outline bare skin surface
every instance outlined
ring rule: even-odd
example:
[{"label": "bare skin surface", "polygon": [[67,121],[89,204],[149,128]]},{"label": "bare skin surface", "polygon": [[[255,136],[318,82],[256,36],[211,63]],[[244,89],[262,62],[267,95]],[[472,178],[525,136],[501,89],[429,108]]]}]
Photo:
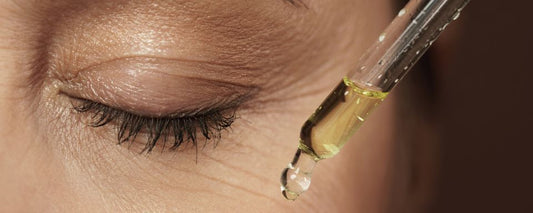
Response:
[{"label": "bare skin surface", "polygon": [[[347,144],[340,155],[319,165],[310,190],[295,202],[284,201],[279,190],[279,174],[295,151],[300,126],[373,41],[390,20],[390,6],[388,1],[294,1],[232,0],[202,1],[97,1],[71,0],[49,1],[16,0],[0,2],[0,155],[0,212],[380,212],[385,198],[392,127],[392,100],[386,101],[352,141]],[[229,129],[223,131],[215,149],[215,141],[198,138],[198,150],[191,143],[182,145],[177,151],[170,151],[159,143],[151,153],[139,153],[147,139],[140,136],[133,142],[117,145],[116,125],[112,123],[97,128],[89,127],[91,114],[77,112],[72,107],[80,97],[135,114],[157,117],[179,112],[188,112],[217,107],[232,108],[237,118]]]}]

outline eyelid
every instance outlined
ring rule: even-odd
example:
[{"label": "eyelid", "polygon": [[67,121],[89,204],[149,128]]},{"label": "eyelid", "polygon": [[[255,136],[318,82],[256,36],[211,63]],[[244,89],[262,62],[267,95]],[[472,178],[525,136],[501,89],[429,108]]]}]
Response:
[{"label": "eyelid", "polygon": [[175,119],[187,117],[193,117],[199,115],[208,115],[214,112],[235,111],[240,107],[239,102],[234,102],[230,104],[222,106],[212,106],[204,108],[199,108],[195,110],[191,111],[175,111],[171,113],[163,114],[159,113],[155,114],[146,114],[128,110],[113,106],[109,106],[109,105],[88,99],[78,97],[69,95],[70,94],[64,94],[73,101],[70,103],[74,106],[80,106],[90,104],[97,105],[101,107],[105,107],[109,109],[131,114],[137,116],[145,118],[156,119]]},{"label": "eyelid", "polygon": [[133,61],[127,60],[117,60],[92,67],[80,73],[73,78],[63,79],[64,83],[61,89],[64,93],[74,97],[80,97],[102,103],[113,107],[143,115],[156,116],[173,114],[177,112],[186,112],[193,113],[204,109],[217,107],[222,108],[238,105],[251,98],[259,91],[259,87],[237,83],[228,78],[210,75],[202,76],[179,72],[174,62],[146,59],[137,59]]}]

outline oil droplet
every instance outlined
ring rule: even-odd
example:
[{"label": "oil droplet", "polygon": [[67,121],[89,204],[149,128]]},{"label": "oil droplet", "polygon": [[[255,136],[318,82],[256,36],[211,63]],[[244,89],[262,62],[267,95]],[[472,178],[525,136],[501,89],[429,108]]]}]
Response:
[{"label": "oil droplet", "polygon": [[440,26],[439,31],[444,31],[448,25],[450,23],[445,23],[441,28]]},{"label": "oil droplet", "polygon": [[403,16],[406,12],[406,11],[405,7],[404,9],[400,10],[398,14],[398,18],[399,17]]},{"label": "oil droplet", "polygon": [[378,37],[379,42],[383,42],[386,37],[386,33],[382,33],[379,37],[379,39]]},{"label": "oil droplet", "polygon": [[288,164],[287,168],[284,169],[281,176],[281,190],[284,197],[289,200],[297,200],[298,196],[308,190],[311,183],[312,172],[317,162],[316,162],[314,157],[308,154],[304,153],[299,149],[298,149],[294,157],[292,162]]},{"label": "oil droplet", "polygon": [[461,13],[461,12],[459,9],[457,12],[453,14],[452,19],[453,20],[455,21],[456,20],[460,17]]}]

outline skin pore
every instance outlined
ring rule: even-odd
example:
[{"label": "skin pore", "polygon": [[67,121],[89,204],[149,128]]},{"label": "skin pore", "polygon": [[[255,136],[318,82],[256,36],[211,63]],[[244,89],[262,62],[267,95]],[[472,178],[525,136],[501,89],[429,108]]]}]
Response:
[{"label": "skin pore", "polygon": [[[343,0],[315,1],[251,0],[205,0],[201,1],[179,0],[130,1],[58,0],[54,1],[15,0],[0,2],[0,134],[0,212],[97,212],[101,211],[124,212],[379,212],[386,201],[387,173],[392,131],[392,100],[386,101],[374,114],[353,141],[348,143],[339,156],[319,164],[310,190],[295,202],[284,201],[279,190],[279,174],[294,153],[301,125],[377,36],[390,20],[391,8],[389,1]],[[223,113],[235,113],[236,118],[230,128],[221,131],[220,139],[197,138],[197,146],[185,142],[175,151],[168,150],[160,140],[151,153],[141,152],[147,140],[142,131],[135,140],[117,146],[116,121],[97,128],[89,126],[93,115],[73,110],[80,100],[86,100],[128,113],[151,118],[194,114],[211,110],[224,109]]]}]

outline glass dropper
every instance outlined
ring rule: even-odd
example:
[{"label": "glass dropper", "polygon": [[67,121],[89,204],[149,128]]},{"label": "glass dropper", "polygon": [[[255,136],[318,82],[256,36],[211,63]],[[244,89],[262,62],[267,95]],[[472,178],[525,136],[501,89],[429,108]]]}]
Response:
[{"label": "glass dropper", "polygon": [[446,27],[450,23],[458,18],[461,12],[470,0],[411,0],[407,4],[379,37],[378,39],[359,60],[356,69],[350,71],[303,125],[301,130],[299,143],[297,151],[293,159],[283,171],[281,177],[281,189],[285,199],[294,200],[310,187],[312,171],[318,161],[332,157],[337,154],[344,145],[363,123],[372,110],[376,108],[432,44]]}]

